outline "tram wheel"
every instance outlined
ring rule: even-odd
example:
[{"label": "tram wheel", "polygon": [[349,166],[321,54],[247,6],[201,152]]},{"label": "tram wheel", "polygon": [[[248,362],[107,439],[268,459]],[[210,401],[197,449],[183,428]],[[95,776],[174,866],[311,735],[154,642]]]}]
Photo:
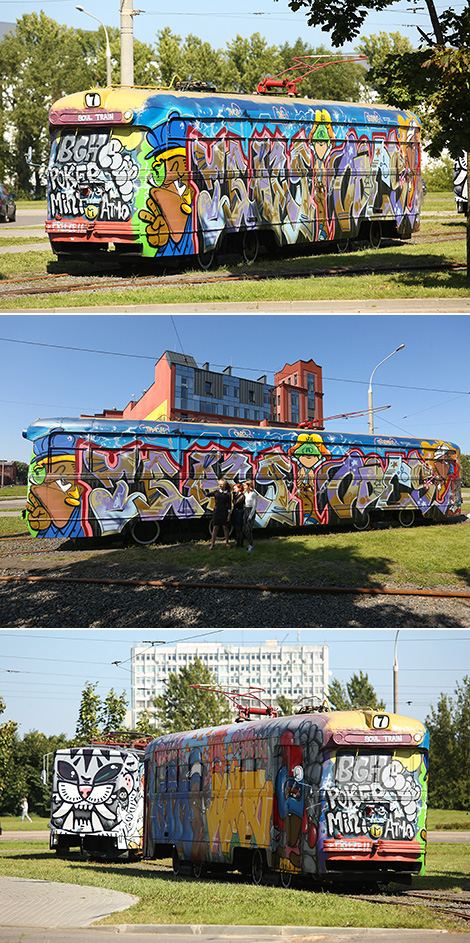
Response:
[{"label": "tram wheel", "polygon": [[401,509],[398,516],[399,522],[401,526],[406,528],[412,526],[414,522],[415,518],[415,511],[412,509]]},{"label": "tram wheel", "polygon": [[369,235],[369,244],[371,248],[376,249],[380,248],[381,243],[382,239],[382,225],[380,220],[374,220],[370,222]]},{"label": "tram wheel", "polygon": [[257,232],[253,230],[246,230],[243,237],[242,253],[245,263],[252,264],[256,261],[259,251],[259,242]]},{"label": "tram wheel", "polygon": [[293,876],[292,871],[280,870],[280,885],[284,888],[288,889],[292,886]]},{"label": "tram wheel", "polygon": [[215,262],[216,254],[214,249],[204,251],[200,251],[197,257],[199,266],[203,271],[207,271],[213,267]]},{"label": "tram wheel", "polygon": [[203,865],[200,861],[196,861],[191,864],[191,872],[193,877],[197,879],[201,878],[203,874]]},{"label": "tram wheel", "polygon": [[344,254],[348,252],[350,248],[350,241],[348,238],[343,240],[336,243],[336,248],[338,253],[340,254]]},{"label": "tram wheel", "polygon": [[264,857],[261,851],[258,848],[253,855],[251,865],[251,873],[252,883],[257,886],[259,886],[263,884],[266,872]]},{"label": "tram wheel", "polygon": [[173,849],[172,862],[173,874],[178,877],[181,873],[182,867],[182,862],[179,856],[177,849]]},{"label": "tram wheel", "polygon": [[370,516],[368,512],[361,513],[356,511],[353,520],[354,527],[358,530],[361,531],[365,530],[370,524]]},{"label": "tram wheel", "polygon": [[145,546],[151,545],[157,541],[160,534],[160,525],[158,521],[147,521],[139,519],[133,521],[131,527],[131,535],[134,542],[140,545]]}]

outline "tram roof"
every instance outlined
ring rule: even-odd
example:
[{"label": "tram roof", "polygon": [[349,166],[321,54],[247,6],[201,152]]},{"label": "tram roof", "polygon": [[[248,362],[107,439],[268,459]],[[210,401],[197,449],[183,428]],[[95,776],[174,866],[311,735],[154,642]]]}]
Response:
[{"label": "tram roof", "polygon": [[56,417],[58,418],[38,419],[23,430],[22,437],[33,441],[54,431],[86,436],[91,439],[95,436],[113,439],[121,437],[141,439],[147,440],[152,437],[181,436],[193,442],[199,439],[231,439],[241,444],[245,442],[265,442],[266,446],[271,442],[283,442],[291,445],[302,436],[331,445],[341,445],[348,446],[361,445],[372,448],[422,448],[444,443],[449,449],[459,451],[459,446],[435,436],[424,436],[420,438],[402,437],[322,430],[294,427],[248,426],[234,422],[221,424],[149,420],[131,421],[126,419],[80,418]]},{"label": "tram roof", "polygon": [[258,121],[315,121],[315,112],[326,110],[330,114],[332,122],[351,121],[367,125],[392,125],[403,122],[419,126],[420,122],[416,115],[410,111],[379,104],[333,101],[290,96],[229,93],[177,91],[169,88],[128,86],[111,86],[104,88],[88,89],[62,98],[54,103],[50,112],[52,125],[57,123],[57,115],[61,115],[60,123],[64,125],[67,114],[73,124],[74,114],[97,112],[97,122],[105,124],[105,111],[111,116],[121,113],[121,124],[134,124],[144,120],[154,122],[162,111],[170,113],[173,108],[183,117],[187,116],[202,120],[223,118],[227,121],[253,120]]},{"label": "tram roof", "polygon": [[[363,744],[369,749],[402,746],[428,747],[429,734],[426,727],[419,720],[385,711],[367,709],[343,711],[317,712],[311,711],[290,716],[276,717],[264,717],[253,720],[163,735],[150,742],[146,748],[146,757],[151,756],[158,747],[169,750],[191,746],[204,746],[213,742],[222,740],[234,743],[246,740],[254,740],[280,736],[288,730],[295,734],[297,730],[305,736],[310,726],[314,735],[316,729],[320,728],[323,732],[325,742],[332,740],[338,747],[352,745],[359,746]],[[388,717],[388,726],[384,728],[374,728],[374,717]]]}]

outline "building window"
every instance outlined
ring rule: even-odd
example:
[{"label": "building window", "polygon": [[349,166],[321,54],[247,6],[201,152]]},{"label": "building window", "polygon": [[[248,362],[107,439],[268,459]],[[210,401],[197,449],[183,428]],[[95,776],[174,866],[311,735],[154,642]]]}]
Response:
[{"label": "building window", "polygon": [[299,423],[299,393],[297,392],[291,391],[291,421]]},{"label": "building window", "polygon": [[206,381],[205,384],[205,391],[206,395],[211,395],[212,391],[212,384],[210,381]]}]

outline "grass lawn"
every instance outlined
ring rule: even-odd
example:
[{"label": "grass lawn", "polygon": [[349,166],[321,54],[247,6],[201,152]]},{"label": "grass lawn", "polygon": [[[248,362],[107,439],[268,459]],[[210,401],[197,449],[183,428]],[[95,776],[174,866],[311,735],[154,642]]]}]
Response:
[{"label": "grass lawn", "polygon": [[19,497],[26,497],[27,491],[27,485],[15,485],[13,486],[0,488],[0,501],[14,498]]},{"label": "grass lawn", "polygon": [[31,824],[26,820],[21,824],[21,814],[16,815],[2,814],[0,816],[0,820],[4,833],[9,831],[24,830],[26,834],[29,831],[35,831],[48,829],[49,817],[40,816],[29,810],[30,817],[32,820]]},{"label": "grass lawn", "polygon": [[437,829],[452,830],[465,830],[470,829],[470,811],[460,811],[436,809],[428,809],[427,822],[427,828],[429,831]]},{"label": "grass lawn", "polygon": [[29,536],[29,531],[25,522],[18,516],[0,516],[0,537],[15,536]]},{"label": "grass lawn", "polygon": [[[85,541],[79,547],[85,551],[80,558],[80,575],[85,576],[95,567],[99,558],[100,567],[108,565],[108,577],[119,576],[123,569],[131,576],[137,573],[143,578],[210,580],[271,584],[305,584],[370,587],[395,586],[411,586],[430,589],[445,588],[469,590],[468,548],[470,523],[458,523],[449,525],[423,526],[409,529],[389,528],[365,531],[324,531],[313,534],[286,534],[271,536],[263,531],[255,535],[256,553],[249,555],[234,546],[228,555],[221,541],[213,554],[209,550],[209,540],[190,540],[178,543],[158,543],[149,548],[123,544],[117,554],[115,540],[107,553],[105,540],[101,545],[103,550],[88,549]],[[28,534],[25,522],[18,517],[0,517],[0,536],[16,536]],[[48,542],[36,540],[33,546],[47,553]],[[61,561],[56,560],[56,569],[59,576]]]},{"label": "grass lawn", "polygon": [[[376,906],[343,893],[330,893],[299,888],[284,889],[276,886],[254,887],[237,874],[230,874],[223,878],[207,878],[199,881],[184,877],[176,879],[171,875],[170,861],[99,864],[80,859],[78,852],[72,852],[67,859],[58,858],[45,843],[0,843],[0,874],[5,875],[114,889],[139,896],[139,903],[127,910],[100,921],[104,924],[189,924],[196,922],[203,924],[332,926],[453,929],[452,919],[436,914],[419,905],[403,908],[393,904]],[[457,891],[468,888],[468,872],[470,860],[470,845],[444,845],[429,845],[427,860],[428,875],[414,880],[414,887]]]}]

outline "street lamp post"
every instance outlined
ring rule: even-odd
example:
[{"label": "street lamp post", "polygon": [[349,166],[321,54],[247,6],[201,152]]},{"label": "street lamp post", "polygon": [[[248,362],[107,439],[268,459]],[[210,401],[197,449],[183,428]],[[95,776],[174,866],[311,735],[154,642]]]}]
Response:
[{"label": "street lamp post", "polygon": [[90,13],[81,6],[80,5],[76,5],[77,10],[84,13],[92,18],[96,19],[103,27],[105,33],[106,41],[106,66],[107,84],[109,87],[112,83],[111,76],[111,53],[108,34],[106,27],[102,20],[95,15]]},{"label": "street lamp post", "polygon": [[391,357],[397,352],[405,347],[403,343],[395,350],[385,358],[377,364],[372,373],[370,377],[368,393],[368,412],[369,430],[369,434],[373,435],[374,431],[373,418],[373,405],[372,382],[373,377],[378,367]]}]

